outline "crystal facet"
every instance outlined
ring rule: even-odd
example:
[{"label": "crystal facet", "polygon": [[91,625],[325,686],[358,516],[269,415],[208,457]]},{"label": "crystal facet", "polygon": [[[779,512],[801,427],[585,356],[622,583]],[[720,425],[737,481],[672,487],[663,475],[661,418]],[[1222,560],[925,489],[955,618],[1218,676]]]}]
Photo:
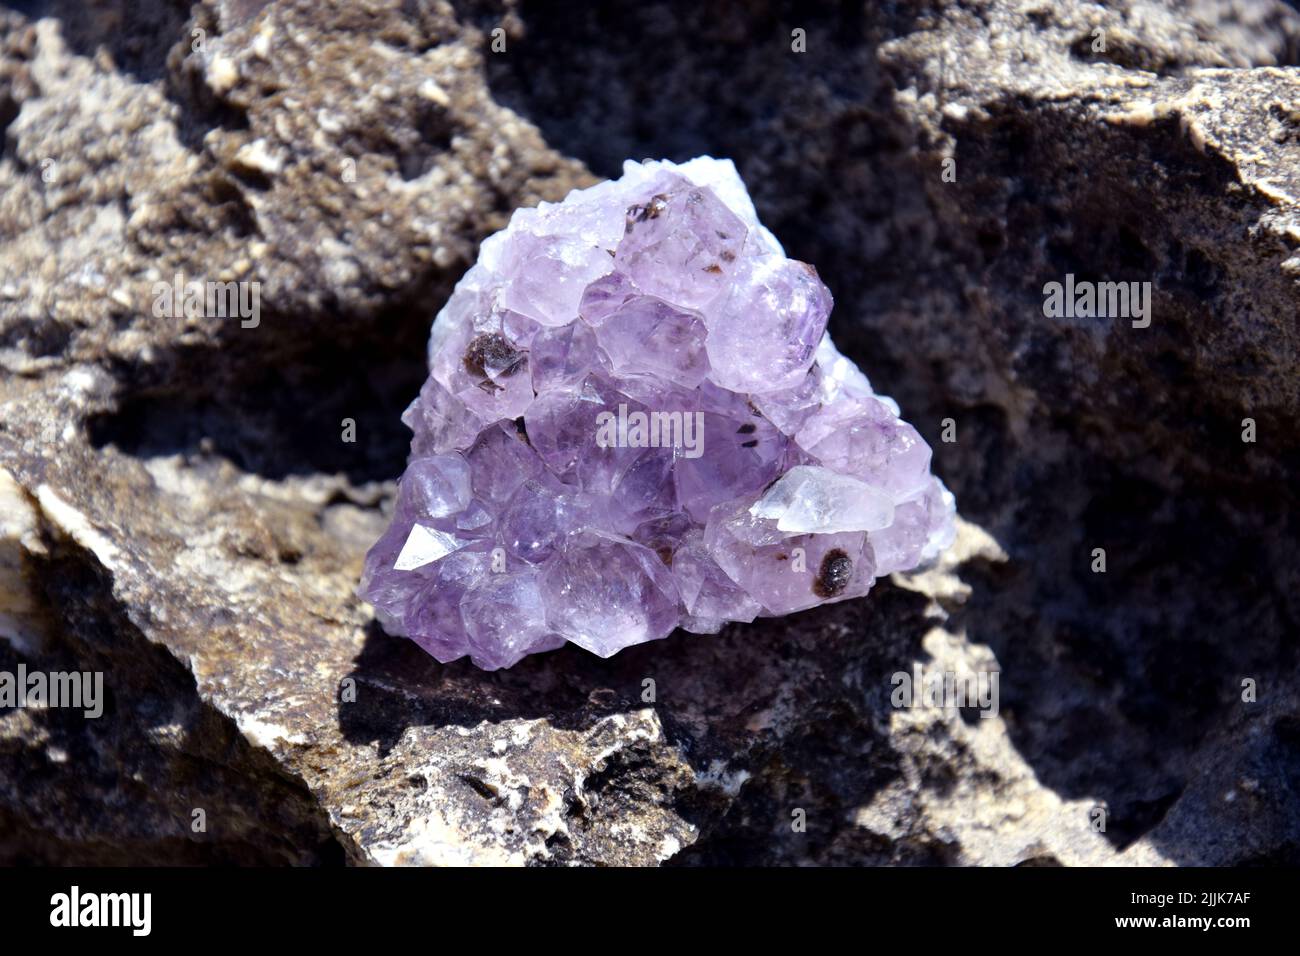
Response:
[{"label": "crystal facet", "polygon": [[929,561],[953,540],[953,497],[930,471],[931,450],[890,399],[875,394],[865,376],[837,351],[826,331],[832,297],[811,266],[790,259],[762,224],[732,163],[704,157],[685,163],[626,163],[623,177],[514,214],[508,228],[484,241],[478,262],[462,279],[434,325],[429,350],[430,378],[402,419],[415,433],[390,528],[367,554],[361,590],[387,631],[409,637],[442,662],[468,655],[477,666],[493,670],[570,641],[601,656],[684,629],[697,633],[866,594],[876,578]]}]

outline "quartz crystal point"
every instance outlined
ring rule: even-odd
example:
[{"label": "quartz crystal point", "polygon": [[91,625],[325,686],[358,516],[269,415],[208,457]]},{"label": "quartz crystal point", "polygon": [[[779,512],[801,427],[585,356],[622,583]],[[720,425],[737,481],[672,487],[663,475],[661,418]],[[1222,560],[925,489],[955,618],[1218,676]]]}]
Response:
[{"label": "quartz crystal point", "polygon": [[788,258],[757,215],[732,162],[704,157],[679,165],[668,162],[626,163],[623,178],[571,193],[563,202],[516,211],[506,230],[491,236],[435,322],[429,348],[430,377],[402,419],[414,432],[410,462],[399,484],[392,524],[366,557],[361,591],[388,632],[408,636],[442,662],[468,655],[481,668],[498,669],[569,641],[602,656],[683,630],[711,634],[726,624],[865,595],[876,578],[927,562],[952,541],[954,498],[930,472],[931,450],[890,399],[874,394],[864,374],[839,353],[826,332],[832,297],[813,267]]}]

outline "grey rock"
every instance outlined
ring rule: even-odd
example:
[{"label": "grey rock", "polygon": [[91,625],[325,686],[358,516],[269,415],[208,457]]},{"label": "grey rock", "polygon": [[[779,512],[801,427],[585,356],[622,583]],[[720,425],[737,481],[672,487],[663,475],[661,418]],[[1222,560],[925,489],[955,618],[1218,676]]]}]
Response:
[{"label": "grey rock", "polygon": [[[1300,844],[1300,702],[1289,634],[1298,616],[1293,475],[1297,459],[1300,17],[1283,3],[937,3],[798,12],[774,5],[639,5],[614,16],[521,3],[245,3],[45,5],[44,18],[0,11],[0,633],[0,667],[103,669],[112,705],[98,721],[54,709],[0,711],[0,862],[1110,864],[1296,862]],[[633,649],[605,662],[570,647],[495,674],[437,662],[379,630],[353,590],[364,550],[380,532],[407,441],[397,417],[420,383],[428,322],[482,239],[516,208],[614,173],[624,157],[733,156],[769,227],[834,290],[834,336],[926,434],[964,515],[958,542],[936,568],[885,584],[865,600]],[[999,672],[999,716],[891,706],[892,677],[917,663],[942,670]],[[1152,323],[1045,317],[1042,287],[1065,276],[1153,282]],[[154,283],[185,278],[261,282],[261,322],[154,315]],[[1106,548],[1107,573],[1091,572],[1093,548]],[[806,30],[807,53],[790,51],[793,28]]]}]

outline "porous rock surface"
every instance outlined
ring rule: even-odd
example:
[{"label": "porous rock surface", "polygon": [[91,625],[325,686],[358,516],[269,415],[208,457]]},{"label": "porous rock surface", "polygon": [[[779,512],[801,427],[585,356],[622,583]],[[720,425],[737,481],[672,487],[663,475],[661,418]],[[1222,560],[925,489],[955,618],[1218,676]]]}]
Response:
[{"label": "porous rock surface", "polygon": [[[99,721],[61,710],[0,711],[0,862],[577,863],[1295,863],[1300,853],[1300,766],[1294,492],[1300,398],[1300,19],[1286,3],[1039,3],[1026,0],[866,5],[815,15],[773,5],[639,5],[616,14],[526,3],[342,2],[54,3],[0,9],[0,670],[103,669],[110,702]],[[409,437],[397,418],[420,385],[429,321],[486,236],[518,208],[616,174],[623,158],[733,156],[764,220],[795,258],[814,263],[837,299],[831,333],[925,436],[962,510],[957,542],[935,569],[878,584],[871,598],[631,649],[606,662],[570,647],[488,675],[465,662],[443,665],[380,630],[354,591],[365,549],[384,528]],[[999,716],[890,706],[891,676],[917,663],[942,670],[1000,670]],[[1153,282],[1152,325],[1044,316],[1042,286],[1066,275]],[[151,288],[180,271],[188,278],[261,281],[261,321],[155,316]]]}]

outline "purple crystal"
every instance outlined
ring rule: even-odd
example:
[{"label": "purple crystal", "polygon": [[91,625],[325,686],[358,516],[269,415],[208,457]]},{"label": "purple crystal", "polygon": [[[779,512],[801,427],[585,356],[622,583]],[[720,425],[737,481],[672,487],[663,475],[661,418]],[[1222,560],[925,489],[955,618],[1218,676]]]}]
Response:
[{"label": "purple crystal", "polygon": [[410,637],[442,662],[468,655],[477,666],[493,670],[570,641],[601,656],[684,629],[697,633],[866,594],[876,578],[929,561],[953,540],[953,497],[930,471],[931,451],[922,438],[836,349],[825,330],[832,298],[812,267],[790,259],[761,224],[733,164],[704,157],[681,165],[666,162],[626,163],[623,178],[572,193],[561,203],[516,211],[507,229],[489,238],[435,323],[429,349],[430,378],[402,419],[415,433],[390,527],[367,555],[361,590],[387,631]]}]

